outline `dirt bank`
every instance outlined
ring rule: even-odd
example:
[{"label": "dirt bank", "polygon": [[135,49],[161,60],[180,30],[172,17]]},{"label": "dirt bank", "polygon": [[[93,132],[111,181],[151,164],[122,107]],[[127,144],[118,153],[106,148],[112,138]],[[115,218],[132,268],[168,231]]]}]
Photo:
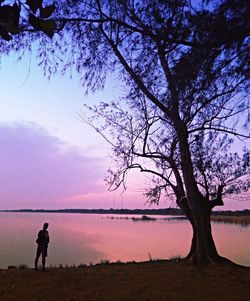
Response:
[{"label": "dirt bank", "polygon": [[197,269],[189,265],[181,263],[165,262],[147,262],[149,263],[99,265],[91,267],[59,269],[49,269],[45,272],[28,269],[18,270],[0,270],[0,301],[126,301],[159,301],[180,301],[184,300],[203,301],[233,301],[250,301],[250,269],[239,269],[239,268],[215,266],[204,269]]}]

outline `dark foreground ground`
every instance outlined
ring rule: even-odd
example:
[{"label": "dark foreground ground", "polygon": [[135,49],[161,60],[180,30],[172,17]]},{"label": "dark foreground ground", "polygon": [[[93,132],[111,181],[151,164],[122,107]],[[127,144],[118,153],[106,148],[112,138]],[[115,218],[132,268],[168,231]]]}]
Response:
[{"label": "dark foreground ground", "polygon": [[233,300],[242,301],[250,301],[250,268],[244,269],[226,266],[215,266],[204,269],[198,269],[186,264],[164,261],[162,262],[157,262],[99,265],[90,267],[59,269],[49,269],[45,272],[30,270],[32,269],[14,270],[0,270],[0,301],[7,301],[112,301],[155,301],[180,301],[184,300],[203,301],[229,301]]}]

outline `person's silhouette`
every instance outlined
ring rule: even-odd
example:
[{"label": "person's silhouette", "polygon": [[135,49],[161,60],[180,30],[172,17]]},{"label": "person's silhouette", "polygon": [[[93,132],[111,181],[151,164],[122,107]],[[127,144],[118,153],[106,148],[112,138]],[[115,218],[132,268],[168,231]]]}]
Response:
[{"label": "person's silhouette", "polygon": [[45,269],[45,264],[47,255],[47,251],[49,240],[49,234],[47,230],[49,224],[44,222],[43,229],[39,231],[37,240],[36,241],[37,245],[38,243],[37,249],[35,261],[35,268],[37,271],[37,266],[40,255],[42,255],[42,264],[43,272]]}]

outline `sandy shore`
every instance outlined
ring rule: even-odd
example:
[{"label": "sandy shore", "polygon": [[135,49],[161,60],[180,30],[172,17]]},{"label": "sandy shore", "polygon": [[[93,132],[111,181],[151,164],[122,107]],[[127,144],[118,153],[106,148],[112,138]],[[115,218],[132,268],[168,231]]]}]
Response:
[{"label": "sandy shore", "polygon": [[98,265],[90,267],[64,269],[60,268],[49,269],[45,272],[28,269],[6,270],[0,270],[0,301],[126,301],[155,301],[180,301],[184,300],[203,301],[250,301],[250,268],[244,269],[225,266],[215,266],[204,269],[198,269],[183,263],[166,262],[156,262],[121,264]]}]

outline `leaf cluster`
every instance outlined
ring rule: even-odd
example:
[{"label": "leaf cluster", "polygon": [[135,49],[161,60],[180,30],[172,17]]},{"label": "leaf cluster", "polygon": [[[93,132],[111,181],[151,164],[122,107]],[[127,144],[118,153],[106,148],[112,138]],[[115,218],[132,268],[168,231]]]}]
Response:
[{"label": "leaf cluster", "polygon": [[[1,1],[0,6],[0,35],[4,40],[8,41],[12,40],[12,35],[20,34],[24,31],[28,30],[27,25],[31,25],[35,31],[40,31],[46,34],[47,36],[52,37],[56,29],[56,25],[55,21],[51,17],[56,9],[55,3],[47,5],[46,1],[40,0],[27,0],[26,2],[18,1],[12,1],[15,2],[11,5],[9,1]],[[8,2],[8,4],[4,3]]]}]

